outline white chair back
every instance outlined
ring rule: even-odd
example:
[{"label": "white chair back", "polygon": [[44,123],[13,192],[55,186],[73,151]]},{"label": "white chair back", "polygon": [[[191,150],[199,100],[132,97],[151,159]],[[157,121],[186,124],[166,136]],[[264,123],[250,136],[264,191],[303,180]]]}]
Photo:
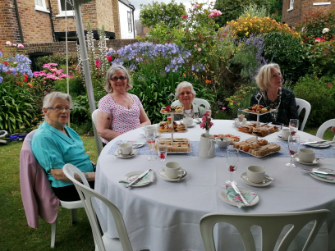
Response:
[{"label": "white chair back", "polygon": [[93,122],[95,127],[96,127],[97,117],[98,109],[96,109],[92,114],[92,120]]},{"label": "white chair back", "polygon": [[[197,106],[204,105],[204,106],[206,110],[210,110],[211,108],[209,102],[203,99],[198,98],[194,98],[193,103],[195,103]],[[175,101],[170,105],[174,106],[181,105],[180,101],[178,100]]]},{"label": "white chair back", "polygon": [[256,251],[255,242],[250,229],[254,225],[262,227],[262,251],[274,250],[279,236],[285,226],[289,225],[290,229],[289,230],[281,241],[278,247],[277,251],[286,251],[293,239],[306,224],[312,221],[315,221],[313,228],[302,250],[306,250],[317,234],[322,224],[325,220],[330,212],[324,209],[322,210],[290,213],[274,214],[214,214],[214,213],[205,215],[200,221],[200,228],[204,246],[206,251],[215,251],[215,248],[213,232],[214,225],[219,222],[224,222],[235,226],[239,232],[243,242],[245,251]]},{"label": "white chair back", "polygon": [[[316,136],[320,138],[323,138],[325,132],[329,127],[334,126],[335,126],[335,119],[331,119],[325,122],[319,127],[317,131]],[[335,140],[335,135],[334,138],[333,140]]]},{"label": "white chair back", "polygon": [[311,110],[311,106],[309,102],[305,100],[298,98],[296,98],[296,105],[299,106],[298,111],[298,117],[304,108],[305,110],[305,115],[302,123],[300,127],[300,130],[303,131],[305,126]]},{"label": "white chair back", "polygon": [[[131,245],[123,218],[121,213],[115,205],[107,199],[92,189],[90,187],[83,173],[76,167],[71,164],[65,164],[63,168],[64,173],[74,184],[85,207],[86,212],[93,232],[95,243],[99,251],[112,250],[116,250],[115,247],[109,247],[108,244],[118,246],[115,242],[111,242],[112,238],[105,242],[104,240],[107,236],[102,237],[99,225],[97,221],[96,214],[95,210],[92,204],[92,198],[99,200],[106,204],[110,211],[113,216],[123,251],[131,251],[133,250]],[[75,179],[76,176],[80,178],[84,184],[81,183]],[[119,247],[116,248],[119,250]]]}]

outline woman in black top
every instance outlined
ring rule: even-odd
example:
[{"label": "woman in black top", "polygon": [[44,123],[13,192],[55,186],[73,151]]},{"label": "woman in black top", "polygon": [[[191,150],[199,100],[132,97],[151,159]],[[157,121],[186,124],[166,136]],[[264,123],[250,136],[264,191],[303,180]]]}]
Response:
[{"label": "woman in black top", "polygon": [[[272,63],[261,67],[256,77],[256,82],[260,89],[260,90],[252,96],[250,106],[252,106],[258,103],[257,99],[261,99],[260,100],[259,104],[272,109],[277,109],[277,111],[263,115],[261,115],[259,121],[262,122],[269,122],[280,123],[285,125],[289,125],[290,119],[298,119],[298,115],[295,97],[292,91],[282,88],[282,77],[279,65]],[[248,120],[257,120],[257,116],[249,113]]]}]

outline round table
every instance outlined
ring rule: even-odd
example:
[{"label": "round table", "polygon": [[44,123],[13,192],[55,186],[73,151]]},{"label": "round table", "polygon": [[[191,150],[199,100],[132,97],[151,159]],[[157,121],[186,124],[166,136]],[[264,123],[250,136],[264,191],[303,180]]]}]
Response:
[{"label": "round table", "polygon": [[[237,170],[234,174],[234,179],[239,185],[247,188],[257,193],[260,198],[259,203],[252,207],[240,209],[227,204],[220,199],[219,194],[224,189],[225,181],[230,179],[225,157],[205,158],[200,158],[195,151],[192,156],[168,154],[166,162],[173,161],[179,162],[188,173],[187,177],[179,183],[165,181],[158,175],[158,171],[163,165],[159,160],[153,161],[146,160],[147,155],[139,155],[125,160],[112,155],[111,149],[115,148],[121,140],[135,140],[144,139],[142,127],[119,136],[105,146],[98,159],[95,186],[95,190],[100,193],[114,203],[122,213],[133,248],[139,250],[146,248],[155,251],[204,250],[201,237],[199,223],[201,217],[208,213],[273,213],[303,211],[321,209],[327,209],[333,212],[321,229],[310,250],[328,250],[328,233],[334,222],[335,216],[335,201],[334,184],[320,181],[313,178],[299,167],[307,167],[297,162],[297,168],[289,168],[284,165],[290,160],[286,154],[285,142],[278,137],[279,131],[264,138],[271,142],[278,142],[283,148],[280,152],[263,158],[257,158],[245,154],[241,155]],[[217,228],[217,250],[243,250],[243,244],[236,229],[230,225],[221,223]],[[260,165],[265,167],[267,174],[276,179],[268,187],[253,187],[244,183],[240,177],[250,165]],[[134,171],[144,171],[151,167],[155,174],[155,181],[149,186],[137,188],[127,188],[118,181],[127,173]],[[210,129],[210,134],[234,134],[244,140],[253,136],[238,131],[232,120],[214,120],[214,126]],[[113,219],[107,208],[99,202],[96,208],[104,232],[111,238],[117,237]],[[182,138],[187,138],[191,141],[199,141],[204,130],[197,124],[185,133],[173,135]],[[335,169],[335,157],[334,146],[327,150],[328,154],[317,166]],[[308,225],[292,243],[290,250],[301,250],[310,225]],[[316,136],[299,131],[300,140],[319,140]],[[171,137],[171,134],[161,134],[160,137]],[[321,150],[317,149],[316,156],[322,155]],[[254,229],[256,237],[260,234],[259,230]]]}]

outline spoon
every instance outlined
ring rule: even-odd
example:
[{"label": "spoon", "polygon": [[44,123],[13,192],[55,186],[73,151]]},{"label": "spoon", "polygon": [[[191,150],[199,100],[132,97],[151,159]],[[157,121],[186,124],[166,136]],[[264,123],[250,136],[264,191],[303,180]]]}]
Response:
[{"label": "spoon", "polygon": [[180,182],[182,178],[184,178],[186,175],[187,174],[186,171],[183,171],[182,175],[179,177],[178,182]]}]

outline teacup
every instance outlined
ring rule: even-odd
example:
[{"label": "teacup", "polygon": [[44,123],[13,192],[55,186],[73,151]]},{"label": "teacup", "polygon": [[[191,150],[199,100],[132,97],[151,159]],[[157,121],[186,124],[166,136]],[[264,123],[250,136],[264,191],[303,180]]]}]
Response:
[{"label": "teacup", "polygon": [[184,125],[188,127],[193,125],[193,118],[191,117],[185,117],[184,119],[183,117],[183,123],[186,124]]},{"label": "teacup", "polygon": [[182,172],[182,169],[179,163],[175,162],[167,162],[165,166],[165,176],[171,179],[175,179],[181,176]]},{"label": "teacup", "polygon": [[118,154],[125,155],[130,155],[132,152],[132,143],[128,143],[130,142],[126,143],[123,143],[119,145]]},{"label": "teacup", "polygon": [[313,150],[309,149],[300,149],[299,154],[298,152],[298,157],[301,162],[303,162],[310,163],[314,161],[315,157],[315,152]]},{"label": "teacup", "polygon": [[231,139],[227,137],[219,137],[215,139],[216,142],[219,148],[227,148],[227,146],[231,143]]},{"label": "teacup", "polygon": [[247,170],[247,177],[250,182],[255,183],[262,183],[264,181],[265,177],[265,169],[263,167],[259,166],[249,166]]},{"label": "teacup", "polygon": [[281,131],[281,136],[284,140],[288,140],[288,138],[290,134],[290,129],[288,128],[283,128]]}]

